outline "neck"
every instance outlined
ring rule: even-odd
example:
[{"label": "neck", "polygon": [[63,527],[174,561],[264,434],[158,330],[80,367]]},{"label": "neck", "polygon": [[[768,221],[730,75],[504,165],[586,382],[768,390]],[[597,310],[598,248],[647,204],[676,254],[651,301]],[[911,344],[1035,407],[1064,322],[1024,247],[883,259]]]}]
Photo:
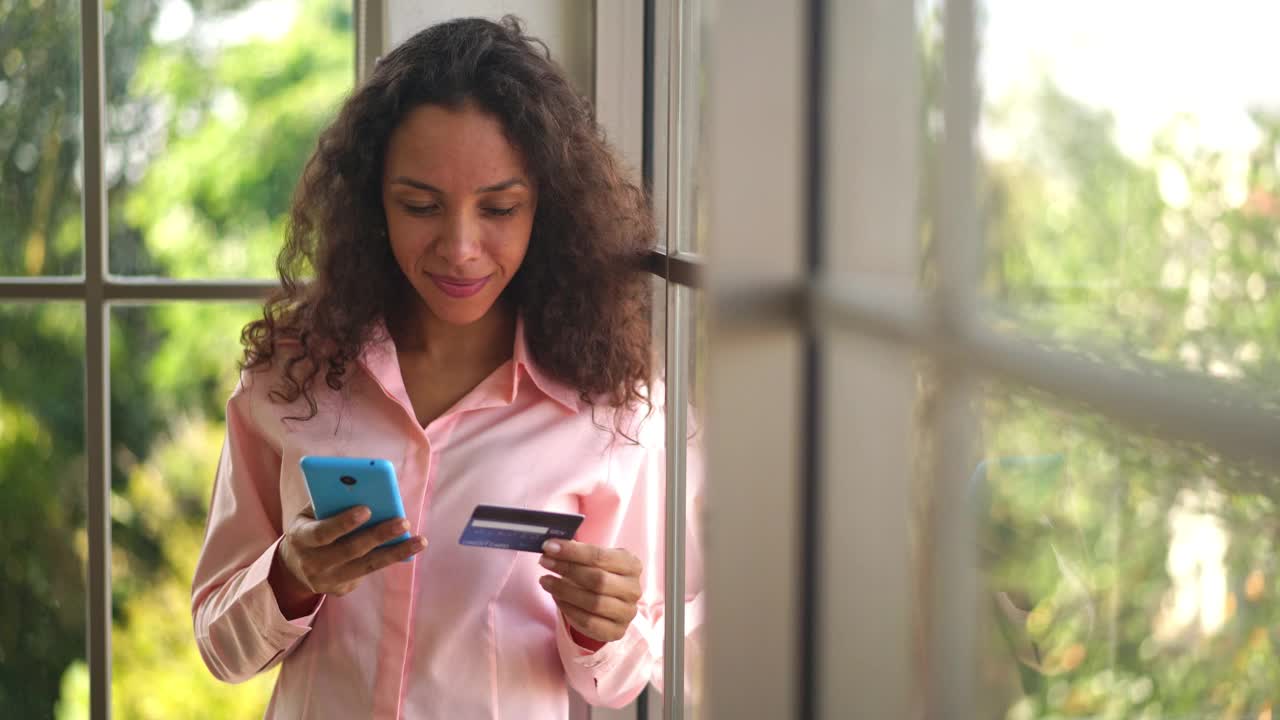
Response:
[{"label": "neck", "polygon": [[413,354],[436,367],[461,367],[494,366],[511,357],[515,337],[516,313],[502,298],[481,319],[464,326],[452,325],[439,320],[421,300],[411,304],[414,310],[389,326],[398,352]]}]

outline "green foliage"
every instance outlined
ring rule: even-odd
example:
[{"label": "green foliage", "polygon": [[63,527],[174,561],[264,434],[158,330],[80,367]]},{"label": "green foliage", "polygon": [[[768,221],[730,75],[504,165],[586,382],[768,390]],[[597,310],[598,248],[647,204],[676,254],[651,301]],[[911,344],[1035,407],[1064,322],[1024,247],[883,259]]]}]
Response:
[{"label": "green foliage", "polygon": [[[157,44],[151,32],[163,2],[156,0],[105,2],[107,135],[108,173],[112,271],[179,277],[268,277],[281,242],[292,189],[321,129],[351,86],[354,67],[350,4],[341,0],[301,0],[287,33],[213,41],[236,15],[257,5],[249,0],[192,1],[193,25],[184,40]],[[222,433],[222,407],[236,380],[239,330],[258,310],[250,305],[171,303],[145,308],[113,308],[111,318],[113,689],[115,718],[219,718],[261,716],[275,673],[235,687],[217,683],[203,666],[192,639],[189,593]],[[88,676],[85,663],[84,325],[81,307],[70,303],[0,306],[0,488],[0,550],[0,716],[87,718]],[[79,153],[78,8],[73,0],[0,0],[0,251],[0,274],[77,273],[82,245],[75,165]],[[23,58],[4,60],[19,48]]]},{"label": "green foliage", "polygon": [[[314,4],[301,12],[284,42],[257,40],[223,50],[213,63],[183,48],[154,47],[145,55],[132,85],[135,95],[163,99],[170,130],[165,149],[149,167],[145,177],[123,204],[124,218],[146,238],[147,254],[169,274],[178,277],[271,277],[294,185],[323,125],[331,118],[350,83],[353,70],[350,31],[345,16],[319,11]],[[183,125],[195,125],[194,131],[183,131]]]},{"label": "green foliage", "polygon": [[[988,613],[982,664],[984,715],[1024,718],[1255,717],[1271,708],[1280,669],[1272,648],[1280,610],[1275,555],[1275,509],[1280,490],[1273,477],[1226,464],[1204,449],[1160,443],[1086,411],[1062,408],[1046,397],[998,385],[990,388],[983,410],[988,471],[979,497]],[[987,292],[1011,324],[1115,362],[1118,350],[1250,389],[1271,404],[1280,374],[1280,205],[1280,118],[1255,116],[1263,138],[1244,168],[1196,146],[1190,120],[1178,120],[1159,137],[1151,158],[1131,159],[1114,144],[1110,118],[1048,88],[1018,109],[1033,118],[1019,154],[987,165]],[[1049,480],[1015,460],[1049,456],[1062,459]]]},{"label": "green foliage", "polygon": [[128,604],[114,634],[113,710],[116,717],[147,719],[261,717],[275,677],[275,671],[259,676],[243,685],[230,687],[215,680],[205,669],[191,636],[189,588],[203,536],[203,518],[207,510],[210,484],[222,444],[222,424],[194,416],[175,423],[164,443],[156,446],[149,459],[131,472],[127,494],[121,496],[112,511],[145,528],[147,533],[163,538],[165,563],[153,569],[134,567],[135,559],[119,555],[112,573],[121,578],[147,576]]},{"label": "green foliage", "polygon": [[[50,0],[30,3],[7,0],[0,2],[0,275],[70,274],[80,270],[79,194],[72,177],[80,146],[78,4],[72,0]],[[118,40],[119,28],[111,37]]]},{"label": "green foliage", "polygon": [[0,471],[0,547],[3,551],[0,567],[0,679],[0,708],[14,709],[19,717],[44,717],[57,689],[63,667],[84,654],[85,603],[83,578],[85,498],[83,488],[83,329],[81,309],[69,303],[38,307],[0,307]]}]

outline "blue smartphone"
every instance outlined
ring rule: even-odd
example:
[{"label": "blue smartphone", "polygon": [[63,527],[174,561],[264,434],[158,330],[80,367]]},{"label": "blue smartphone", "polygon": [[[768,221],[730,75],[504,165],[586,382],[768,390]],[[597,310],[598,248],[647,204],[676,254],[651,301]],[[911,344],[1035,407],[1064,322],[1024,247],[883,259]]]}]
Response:
[{"label": "blue smartphone", "polygon": [[[394,466],[386,459],[355,458],[323,456],[307,456],[300,459],[299,464],[303,472],[316,519],[325,519],[359,505],[368,506],[372,516],[357,529],[363,529],[391,519],[405,517]],[[393,546],[410,538],[410,534],[406,532],[399,537],[384,543],[379,547]]]}]

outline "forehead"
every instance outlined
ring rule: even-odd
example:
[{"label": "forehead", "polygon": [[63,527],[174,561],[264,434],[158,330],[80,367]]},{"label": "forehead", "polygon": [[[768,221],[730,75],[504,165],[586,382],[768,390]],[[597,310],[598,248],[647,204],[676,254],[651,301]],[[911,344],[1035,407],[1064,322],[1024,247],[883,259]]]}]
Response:
[{"label": "forehead", "polygon": [[393,132],[388,143],[386,165],[388,175],[408,175],[446,190],[472,189],[513,177],[525,177],[527,172],[522,154],[507,138],[500,120],[469,103],[454,108],[432,105],[423,105],[409,112]]}]

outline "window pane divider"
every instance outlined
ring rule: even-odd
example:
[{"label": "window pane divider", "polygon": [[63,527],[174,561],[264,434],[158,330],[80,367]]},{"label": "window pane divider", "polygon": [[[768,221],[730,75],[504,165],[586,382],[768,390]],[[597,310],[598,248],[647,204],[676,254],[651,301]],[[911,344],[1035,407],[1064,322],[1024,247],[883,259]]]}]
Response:
[{"label": "window pane divider", "polygon": [[369,75],[385,50],[383,33],[387,11],[386,4],[388,0],[352,0],[352,12],[355,43],[355,83],[357,87],[364,77]]},{"label": "window pane divider", "polygon": [[139,301],[188,300],[259,300],[281,286],[275,280],[220,280],[162,281],[147,279],[127,279],[113,278],[105,283],[105,291],[108,300],[119,302]]},{"label": "window pane divider", "polygon": [[87,284],[83,278],[2,278],[0,282],[0,301],[39,301],[84,300],[87,294]]},{"label": "window pane divider", "polygon": [[[1120,357],[1103,362],[1054,340],[997,328],[1000,318],[981,312],[975,320],[939,327],[925,297],[866,278],[839,276],[820,279],[799,302],[800,288],[763,293],[742,281],[743,290],[717,292],[717,322],[755,326],[767,319],[801,323],[812,312],[812,322],[828,333],[855,333],[909,346],[981,375],[997,377],[1043,391],[1067,402],[1080,404],[1138,430],[1170,440],[1200,444],[1232,460],[1280,468],[1280,410],[1258,399],[1258,394],[1240,386],[1137,357]],[[746,306],[745,298],[754,296],[755,306]]]},{"label": "window pane divider", "polygon": [[[197,279],[189,280],[149,277],[109,275],[101,283],[105,299],[109,301],[186,300],[217,300],[260,299],[279,286],[278,281],[271,279]],[[87,295],[89,282],[86,277],[0,277],[0,301],[83,300]],[[646,254],[641,261],[641,270],[663,278],[677,285],[699,288],[706,286],[706,263],[701,255],[688,252],[669,253],[655,249]]]},{"label": "window pane divider", "polygon": [[699,254],[681,251],[669,251],[659,248],[650,251],[641,259],[641,269],[676,284],[697,288],[705,287],[706,282],[706,268],[705,259]]},{"label": "window pane divider", "polygon": [[1280,411],[1258,399],[1258,394],[1236,385],[1130,355],[1103,362],[1057,341],[1021,332],[997,329],[1001,318],[981,312],[976,320],[939,325],[926,296],[862,275],[826,275],[807,285],[740,278],[718,282],[713,294],[716,331],[758,330],[777,325],[796,327],[811,323],[826,333],[853,333],[912,347],[978,374],[998,377],[1047,392],[1067,402],[1080,403],[1125,424],[1171,440],[1203,444],[1215,452],[1242,462],[1258,461],[1280,469]]},{"label": "window pane divider", "polygon": [[[260,300],[280,285],[274,280],[163,280],[144,278],[127,278],[113,277],[95,284],[105,302],[133,302],[207,300],[213,301]],[[93,284],[86,278],[7,278],[0,281],[0,301],[39,301],[84,300],[89,297]]]},{"label": "window pane divider", "polygon": [[[683,287],[672,279],[676,268],[682,265],[679,252],[667,252],[665,259],[666,279],[666,327],[665,438],[666,456],[664,598],[663,695],[662,720],[683,720],[685,705],[685,537],[688,365],[687,360],[688,314],[684,310]],[[667,108],[665,203],[665,225],[669,248],[678,248],[679,242],[671,243],[681,232],[685,208],[680,124],[682,120],[684,27],[680,1],[672,0],[664,5],[667,33]],[[693,266],[683,263],[685,270]]]},{"label": "window pane divider", "polygon": [[1280,470],[1280,414],[1260,402],[1247,389],[1186,371],[1131,357],[1126,363],[1129,367],[1095,360],[1080,352],[1068,350],[1031,337],[1000,332],[982,323],[972,322],[952,340],[961,359],[982,372],[1040,389],[1065,400],[1081,404],[1137,430],[1172,440],[1202,445],[1211,452],[1245,464],[1261,463]]},{"label": "window pane divider", "polygon": [[[976,540],[977,517],[957,509],[966,508],[968,472],[977,460],[976,440],[980,421],[975,411],[976,383],[973,368],[953,356],[943,355],[935,373],[934,414],[927,430],[932,435],[933,471],[928,498],[928,528],[924,569],[932,579],[932,587],[925,601],[925,708],[929,718],[967,717],[973,707],[977,675],[975,668],[976,627],[979,616],[979,578]],[[937,283],[930,296],[930,312],[944,339],[964,338],[974,309],[982,259],[977,207],[975,131],[977,111],[975,0],[950,0],[944,8],[942,101],[944,122],[940,171],[936,174],[934,241]]]},{"label": "window pane divider", "polygon": [[105,287],[107,279],[107,204],[104,168],[105,97],[103,12],[101,0],[81,0],[81,101],[83,124],[83,203],[85,348],[87,528],[88,559],[87,576],[87,650],[90,679],[89,703],[91,720],[109,720],[111,712],[111,623],[112,619],[110,557],[112,547],[110,513],[110,337]]}]

